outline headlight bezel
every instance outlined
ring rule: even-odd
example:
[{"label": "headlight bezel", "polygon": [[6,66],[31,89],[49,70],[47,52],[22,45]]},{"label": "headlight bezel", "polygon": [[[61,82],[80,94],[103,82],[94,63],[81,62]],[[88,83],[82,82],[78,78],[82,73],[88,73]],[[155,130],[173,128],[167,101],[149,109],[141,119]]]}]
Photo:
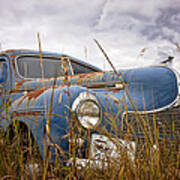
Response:
[{"label": "headlight bezel", "polygon": [[[79,95],[74,101],[72,105],[72,110],[75,114],[76,117],[81,126],[86,129],[94,129],[98,126],[101,121],[102,117],[102,111],[100,106],[99,103],[94,95],[88,92],[83,92],[79,94]],[[94,103],[94,104],[98,110],[99,111],[98,114],[98,118],[95,123],[92,123],[92,121],[87,122],[83,123],[82,121],[79,117],[79,109],[85,104],[83,103],[87,103],[88,102]],[[92,117],[88,116],[91,118],[94,118]],[[85,116],[84,117],[85,119]]]}]

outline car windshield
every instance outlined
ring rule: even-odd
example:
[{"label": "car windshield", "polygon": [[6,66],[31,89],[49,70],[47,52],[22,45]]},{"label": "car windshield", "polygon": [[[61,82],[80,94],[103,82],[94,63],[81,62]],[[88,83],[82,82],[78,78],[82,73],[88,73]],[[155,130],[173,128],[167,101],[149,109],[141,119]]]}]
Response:
[{"label": "car windshield", "polygon": [[[20,74],[22,76],[26,78],[40,78],[44,77],[45,78],[49,78],[53,77],[60,76],[64,75],[64,71],[63,69],[64,63],[61,63],[61,60],[57,58],[44,58],[43,56],[43,60],[41,64],[40,57],[30,56],[24,56],[26,57],[21,57],[17,59],[17,63],[18,71]],[[69,70],[71,68],[68,68],[68,64],[66,65]]]}]

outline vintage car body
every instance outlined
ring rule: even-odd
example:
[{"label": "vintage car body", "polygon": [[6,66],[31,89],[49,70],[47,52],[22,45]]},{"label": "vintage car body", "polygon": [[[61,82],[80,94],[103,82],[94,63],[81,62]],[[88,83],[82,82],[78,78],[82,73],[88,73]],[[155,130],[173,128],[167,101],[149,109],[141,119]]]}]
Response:
[{"label": "vintage car body", "polygon": [[[5,132],[14,121],[18,121],[26,125],[30,130],[39,148],[42,158],[44,158],[45,149],[49,148],[52,154],[51,159],[55,159],[55,153],[57,148],[60,152],[59,159],[71,159],[72,146],[73,138],[80,148],[83,146],[89,147],[88,143],[93,144],[96,140],[100,145],[108,143],[108,133],[123,140],[123,136],[127,135],[128,123],[134,127],[131,140],[144,137],[143,130],[137,127],[141,123],[137,120],[137,116],[145,117],[148,113],[148,121],[152,126],[153,115],[156,114],[157,120],[157,124],[160,130],[159,137],[164,136],[161,130],[166,124],[167,130],[166,138],[171,138],[177,136],[179,132],[179,106],[178,102],[179,98],[178,76],[176,72],[165,66],[153,66],[123,70],[119,70],[117,74],[113,72],[104,72],[100,69],[75,58],[62,54],[24,50],[8,50],[0,53],[1,70],[0,78],[1,98],[0,102],[1,108],[0,128]],[[88,156],[95,157],[96,153],[91,146]],[[172,132],[172,122],[175,123],[175,130]],[[153,137],[153,128],[147,131],[152,133]],[[84,138],[90,135],[89,140]],[[84,154],[80,157],[85,158]],[[47,141],[44,145],[44,139]]]}]

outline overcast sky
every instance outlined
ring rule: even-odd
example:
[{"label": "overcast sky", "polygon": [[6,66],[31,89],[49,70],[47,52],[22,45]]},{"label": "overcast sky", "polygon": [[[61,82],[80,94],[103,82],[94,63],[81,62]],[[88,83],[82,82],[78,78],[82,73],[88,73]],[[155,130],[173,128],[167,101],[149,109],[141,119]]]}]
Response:
[{"label": "overcast sky", "polygon": [[155,63],[161,60],[165,60],[168,55],[175,56],[177,63],[180,52],[177,51],[176,43],[180,43],[180,0],[92,0],[6,0],[0,0],[0,37],[1,49],[23,48],[24,49],[38,49],[37,36],[37,32],[40,32],[43,50],[54,51],[71,55],[78,58],[83,59],[102,68],[108,69],[107,63],[105,63],[104,58],[101,52],[97,47],[93,40],[94,38],[98,40],[104,48],[114,65],[118,68],[126,66],[133,66],[141,64],[148,64]]}]

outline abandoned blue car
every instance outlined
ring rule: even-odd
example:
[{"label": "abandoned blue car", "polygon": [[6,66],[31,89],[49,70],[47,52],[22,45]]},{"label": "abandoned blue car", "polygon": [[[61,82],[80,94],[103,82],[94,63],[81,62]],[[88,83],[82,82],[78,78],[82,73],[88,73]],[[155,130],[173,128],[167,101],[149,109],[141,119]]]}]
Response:
[{"label": "abandoned blue car", "polygon": [[[12,129],[16,123],[25,131],[29,131],[31,136],[36,144],[43,160],[49,152],[49,161],[54,161],[58,157],[61,162],[68,164],[72,163],[72,158],[76,158],[79,164],[84,165],[91,159],[105,158],[105,152],[100,153],[101,149],[108,152],[109,156],[117,157],[118,153],[114,139],[119,139],[120,145],[130,144],[134,147],[139,139],[143,139],[145,135],[154,136],[154,131],[158,129],[158,137],[172,138],[178,136],[179,130],[179,121],[180,117],[179,100],[178,74],[169,67],[160,65],[132,69],[120,70],[116,73],[112,71],[105,72],[99,68],[73,57],[63,54],[25,50],[7,50],[0,53],[0,91],[1,95],[0,104],[1,111],[0,126],[2,132],[6,133],[8,129]],[[128,136],[129,141],[124,139]]]}]

